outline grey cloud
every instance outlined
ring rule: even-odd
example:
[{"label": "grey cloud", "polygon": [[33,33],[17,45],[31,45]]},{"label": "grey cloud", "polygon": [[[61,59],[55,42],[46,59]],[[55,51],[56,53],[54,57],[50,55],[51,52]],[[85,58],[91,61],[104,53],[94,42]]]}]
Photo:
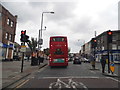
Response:
[{"label": "grey cloud", "polygon": [[60,22],[68,19],[69,18],[75,17],[74,16],[73,12],[76,7],[75,8],[76,3],[66,2],[62,3],[64,2],[58,2],[60,3],[57,2],[52,4],[53,6],[53,10],[55,13],[55,15],[53,16],[46,17],[51,20],[51,19],[56,22]]}]

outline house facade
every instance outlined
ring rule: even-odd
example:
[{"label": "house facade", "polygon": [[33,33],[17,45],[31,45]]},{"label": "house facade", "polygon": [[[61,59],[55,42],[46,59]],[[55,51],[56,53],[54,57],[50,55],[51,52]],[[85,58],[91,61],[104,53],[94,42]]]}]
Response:
[{"label": "house facade", "polygon": [[16,30],[17,16],[18,15],[13,16],[7,9],[0,4],[1,9],[0,10],[0,35],[2,40],[0,42],[1,42],[2,50],[2,59],[5,60],[12,60],[13,58],[13,49],[15,40]]},{"label": "house facade", "polygon": [[112,43],[109,43],[108,45],[107,40],[107,31],[104,32],[97,36],[96,35],[97,47],[95,49],[92,48],[90,43],[92,42],[90,41],[81,47],[82,48],[81,51],[85,56],[89,56],[93,51],[94,49],[95,56],[96,61],[100,61],[102,55],[106,55],[107,57],[108,53],[108,46],[109,48],[109,59],[115,61],[115,62],[119,61],[120,63],[120,30],[113,30],[112,33]]}]

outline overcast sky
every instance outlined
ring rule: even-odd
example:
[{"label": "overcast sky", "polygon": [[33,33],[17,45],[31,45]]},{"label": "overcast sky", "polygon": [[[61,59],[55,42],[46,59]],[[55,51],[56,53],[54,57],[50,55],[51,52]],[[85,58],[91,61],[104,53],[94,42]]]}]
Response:
[{"label": "overcast sky", "polygon": [[[14,15],[18,15],[16,33],[16,37],[15,41],[19,43],[20,43],[20,38],[21,30],[26,30],[28,35],[31,37],[38,38],[38,33],[41,26],[41,16],[42,12],[49,12],[53,11],[56,13],[54,14],[46,13],[44,14],[44,18],[43,29],[45,25],[48,28],[44,31],[43,32],[43,40],[44,38],[43,48],[45,48],[49,47],[49,40],[50,36],[58,35],[67,36],[68,38],[68,45],[71,49],[71,52],[79,52],[81,46],[84,42],[88,42],[89,41],[95,36],[94,33],[96,31],[98,35],[105,31],[110,29],[113,30],[117,30],[118,28],[118,4],[119,0],[71,0],[73,1],[67,0],[56,0],[58,2],[55,2],[55,0],[2,0],[1,0],[2,5],[7,9]],[[22,2],[19,1],[24,1]]]}]

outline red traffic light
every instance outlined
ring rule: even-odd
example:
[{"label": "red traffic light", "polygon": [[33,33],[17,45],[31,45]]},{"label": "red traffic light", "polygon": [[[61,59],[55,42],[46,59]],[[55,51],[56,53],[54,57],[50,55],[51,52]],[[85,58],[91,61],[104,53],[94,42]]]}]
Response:
[{"label": "red traffic light", "polygon": [[112,31],[110,30],[108,31],[107,32],[108,35],[112,35]]},{"label": "red traffic light", "polygon": [[94,42],[97,42],[95,39]]},{"label": "red traffic light", "polygon": [[112,34],[111,30],[109,33],[108,31],[108,35],[112,35]]},{"label": "red traffic light", "polygon": [[22,32],[20,33],[25,35],[26,33],[26,29],[25,31],[20,31]]}]

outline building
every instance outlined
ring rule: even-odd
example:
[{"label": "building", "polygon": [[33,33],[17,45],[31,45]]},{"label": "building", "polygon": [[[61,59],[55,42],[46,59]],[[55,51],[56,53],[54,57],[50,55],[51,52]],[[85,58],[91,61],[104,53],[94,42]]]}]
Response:
[{"label": "building", "polygon": [[12,60],[13,58],[13,50],[15,38],[16,32],[16,27],[17,19],[17,15],[13,16],[7,9],[0,4],[0,8],[1,6],[0,11],[0,38],[2,38],[2,40],[0,40],[0,41],[2,45],[2,59],[5,60]]},{"label": "building", "polygon": [[108,53],[108,48],[109,46],[109,56],[110,58],[108,59],[115,61],[115,62],[118,61],[120,62],[120,30],[116,30],[112,31],[112,44],[111,42],[108,46],[107,40],[107,31],[104,32],[97,36],[96,35],[97,47],[94,49],[92,48],[90,43],[92,42],[90,41],[81,47],[81,48],[85,48],[80,50],[82,51],[81,52],[85,54],[85,56],[89,56],[93,51],[95,53],[95,57],[96,61],[100,61],[102,55],[106,55],[107,57]]}]

